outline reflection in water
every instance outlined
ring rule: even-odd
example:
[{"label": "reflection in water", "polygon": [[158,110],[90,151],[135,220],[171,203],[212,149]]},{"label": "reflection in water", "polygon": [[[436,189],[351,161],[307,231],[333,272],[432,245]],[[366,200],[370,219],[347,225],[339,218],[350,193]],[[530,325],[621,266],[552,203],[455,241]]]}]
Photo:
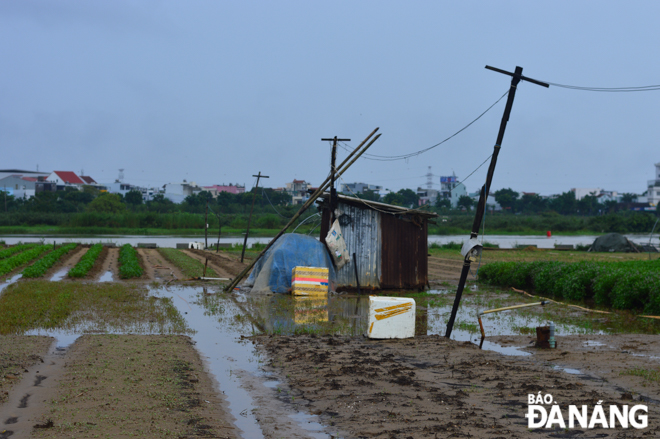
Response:
[{"label": "reflection in water", "polygon": [[100,277],[99,282],[112,282],[114,279],[113,274],[111,271],[107,271]]},{"label": "reflection in water", "polygon": [[65,277],[68,272],[68,268],[65,268],[60,270],[53,275],[50,280],[53,281],[59,281]]}]

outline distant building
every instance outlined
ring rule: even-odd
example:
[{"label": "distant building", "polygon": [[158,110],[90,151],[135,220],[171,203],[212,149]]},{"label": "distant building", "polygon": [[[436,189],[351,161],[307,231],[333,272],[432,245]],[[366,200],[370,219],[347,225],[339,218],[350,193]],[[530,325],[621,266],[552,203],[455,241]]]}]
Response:
[{"label": "distant building", "polygon": [[435,205],[438,196],[440,191],[435,189],[422,188],[417,187],[417,194],[419,198],[419,205],[421,206],[426,204]]},{"label": "distant building", "polygon": [[346,194],[364,194],[365,191],[373,192],[380,195],[379,192],[384,188],[381,186],[368,184],[366,183],[342,183],[341,186],[340,191]]},{"label": "distant building", "polygon": [[286,183],[286,188],[285,190],[292,198],[291,204],[297,205],[298,204],[303,204],[309,199],[309,195],[307,191],[311,188],[311,183],[307,182],[304,180],[294,180],[290,183]]},{"label": "distant building", "polygon": [[196,194],[203,189],[194,182],[188,182],[184,179],[182,183],[169,183],[163,186],[164,190],[165,191],[163,195],[170,200],[175,203],[180,203],[184,201],[187,196],[191,195]]},{"label": "distant building", "polygon": [[43,172],[26,170],[14,169],[2,169],[0,172],[0,179],[13,175],[19,175],[25,177],[30,177],[34,178],[45,177],[49,176],[52,172]]},{"label": "distant building", "polygon": [[660,202],[660,163],[655,163],[655,179],[647,182],[648,189],[647,190],[647,199],[648,203],[652,206],[657,206]]},{"label": "distant building", "polygon": [[202,189],[206,191],[210,192],[213,198],[217,198],[218,194],[222,192],[225,192],[234,194],[238,194],[245,193],[245,186],[233,185],[231,183],[228,185],[221,185],[203,186]]},{"label": "distant building", "polygon": [[586,196],[588,195],[597,196],[604,190],[600,188],[572,188],[571,191],[574,192],[576,200],[580,200]]},{"label": "distant building", "polygon": [[37,178],[31,177],[25,177],[21,175],[10,175],[0,179],[0,191],[6,192],[8,195],[12,195],[17,198],[29,198],[34,197]]},{"label": "distant building", "polygon": [[47,181],[55,183],[58,189],[58,190],[62,190],[66,187],[73,187],[78,188],[86,183],[74,172],[70,171],[53,171],[46,179]]}]

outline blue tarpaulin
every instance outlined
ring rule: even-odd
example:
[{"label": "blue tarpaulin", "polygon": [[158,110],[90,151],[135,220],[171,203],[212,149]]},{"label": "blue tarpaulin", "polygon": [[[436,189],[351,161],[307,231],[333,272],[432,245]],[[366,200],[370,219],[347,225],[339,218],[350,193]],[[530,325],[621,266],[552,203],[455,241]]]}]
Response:
[{"label": "blue tarpaulin", "polygon": [[297,266],[316,267],[325,267],[329,269],[330,290],[334,290],[335,271],[325,245],[316,239],[306,235],[296,234],[286,234],[281,236],[259,261],[255,265],[244,286],[252,286],[252,292],[265,293],[263,292],[286,293],[291,292],[291,283],[292,269]]}]

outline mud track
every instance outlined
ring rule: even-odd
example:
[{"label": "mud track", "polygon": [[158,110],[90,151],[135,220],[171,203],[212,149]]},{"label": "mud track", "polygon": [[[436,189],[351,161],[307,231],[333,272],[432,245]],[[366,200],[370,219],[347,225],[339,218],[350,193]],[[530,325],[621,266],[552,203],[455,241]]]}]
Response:
[{"label": "mud track", "polygon": [[481,351],[473,343],[452,341],[438,335],[417,337],[409,340],[377,340],[336,337],[311,336],[255,336],[254,341],[270,355],[269,369],[285,377],[290,387],[284,397],[288,402],[305,406],[347,437],[402,438],[468,437],[481,438],[513,438],[544,437],[610,437],[612,431],[598,427],[587,432],[545,429],[529,430],[526,417],[529,394],[550,393],[559,404],[567,420],[567,405],[585,405],[592,407],[602,400],[603,406],[649,403],[648,428],[641,430],[616,431],[628,437],[658,437],[660,430],[659,406],[603,380],[593,380],[563,372],[526,358],[505,356],[489,351]]},{"label": "mud track", "polygon": [[206,258],[208,258],[210,267],[213,268],[220,277],[229,278],[233,278],[241,272],[247,265],[240,262],[226,255],[209,251],[190,249],[187,250],[181,250],[187,255],[203,263],[204,263]]}]

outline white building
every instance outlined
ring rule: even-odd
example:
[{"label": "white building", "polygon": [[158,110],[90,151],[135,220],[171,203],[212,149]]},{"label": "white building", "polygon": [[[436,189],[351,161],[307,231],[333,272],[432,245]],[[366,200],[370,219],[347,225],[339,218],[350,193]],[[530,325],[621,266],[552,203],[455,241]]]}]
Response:
[{"label": "white building", "polygon": [[589,195],[597,196],[601,194],[602,191],[603,193],[603,189],[599,188],[572,188],[571,191],[574,192],[576,200],[580,200],[586,196]]},{"label": "white building", "polygon": [[648,190],[647,188],[647,197],[648,203],[652,206],[657,206],[660,201],[660,163],[655,163],[655,179],[647,181]]},{"label": "white building", "polygon": [[365,191],[369,191],[378,194],[384,188],[381,186],[368,184],[359,182],[361,183],[355,182],[357,183],[342,183],[340,191],[346,194],[364,194]]},{"label": "white building", "polygon": [[180,203],[184,201],[187,196],[195,194],[201,191],[203,189],[194,182],[188,182],[184,179],[182,183],[167,183],[164,187],[165,191],[163,195],[170,200],[175,203]]}]

